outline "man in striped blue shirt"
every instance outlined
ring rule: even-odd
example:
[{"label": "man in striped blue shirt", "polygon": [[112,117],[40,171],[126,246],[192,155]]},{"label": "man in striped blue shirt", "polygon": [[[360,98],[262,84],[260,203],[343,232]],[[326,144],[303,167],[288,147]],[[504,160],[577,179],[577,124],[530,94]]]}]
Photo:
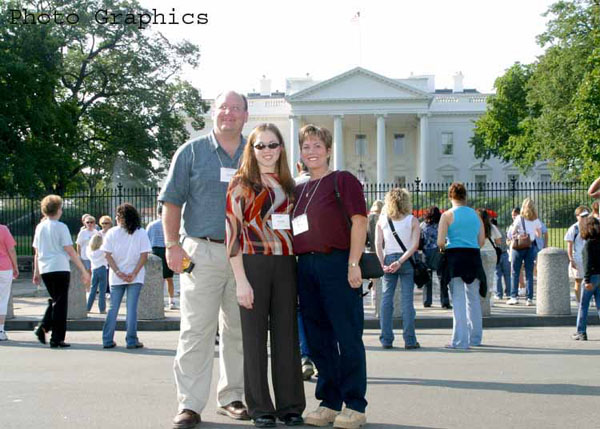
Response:
[{"label": "man in striped blue shirt", "polygon": [[168,266],[166,260],[166,253],[165,244],[162,221],[162,203],[159,203],[157,211],[158,215],[158,219],[150,223],[146,228],[152,248],[153,253],[161,259],[162,263],[163,278],[167,283],[167,287],[169,298],[169,310],[173,310],[177,309],[174,298],[174,294],[173,271]]}]

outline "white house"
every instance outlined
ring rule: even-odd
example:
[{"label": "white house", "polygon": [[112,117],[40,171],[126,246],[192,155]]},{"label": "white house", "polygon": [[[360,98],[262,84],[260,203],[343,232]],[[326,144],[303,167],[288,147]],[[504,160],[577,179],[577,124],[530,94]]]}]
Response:
[{"label": "white house", "polygon": [[[450,182],[455,181],[472,182],[507,181],[514,177],[523,180],[550,181],[550,172],[545,163],[539,163],[527,177],[521,177],[517,168],[494,159],[483,162],[475,158],[468,142],[473,133],[474,122],[485,112],[487,95],[472,89],[463,89],[463,74],[454,75],[454,89],[435,89],[434,76],[414,76],[404,79],[392,79],[358,67],[319,83],[310,77],[286,79],[286,93],[271,92],[269,79],[261,79],[261,92],[248,94],[250,118],[244,130],[245,135],[256,125],[263,122],[274,122],[288,139],[286,147],[292,168],[299,156],[298,131],[305,124],[311,123],[329,128],[334,135],[333,168],[351,171],[364,182],[393,182],[401,184],[420,178],[422,182]],[[206,129],[195,134],[204,134],[213,127],[208,114]]]}]

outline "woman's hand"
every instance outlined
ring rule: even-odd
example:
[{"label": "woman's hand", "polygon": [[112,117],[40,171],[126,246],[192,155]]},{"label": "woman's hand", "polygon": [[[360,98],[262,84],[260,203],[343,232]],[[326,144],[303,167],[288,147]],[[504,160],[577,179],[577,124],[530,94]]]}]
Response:
[{"label": "woman's hand", "polygon": [[20,273],[19,272],[18,268],[13,270],[13,279],[17,279],[18,278]]},{"label": "woman's hand", "polygon": [[351,287],[355,289],[360,288],[362,285],[362,275],[361,271],[360,266],[356,265],[358,266],[349,266],[348,273],[348,281]]},{"label": "woman's hand", "polygon": [[394,262],[387,266],[384,266],[383,269],[385,273],[394,273],[398,271],[402,265],[403,264],[398,260],[394,261]]},{"label": "woman's hand", "polygon": [[36,285],[40,285],[41,281],[41,277],[39,273],[34,273],[32,280],[32,282]]},{"label": "woman's hand", "polygon": [[82,284],[86,286],[86,288],[88,288],[90,284],[91,280],[91,277],[88,271],[86,270],[81,272],[81,280]]},{"label": "woman's hand", "polygon": [[239,305],[249,310],[253,308],[254,297],[253,290],[251,286],[247,280],[243,280],[236,283],[236,294]]}]

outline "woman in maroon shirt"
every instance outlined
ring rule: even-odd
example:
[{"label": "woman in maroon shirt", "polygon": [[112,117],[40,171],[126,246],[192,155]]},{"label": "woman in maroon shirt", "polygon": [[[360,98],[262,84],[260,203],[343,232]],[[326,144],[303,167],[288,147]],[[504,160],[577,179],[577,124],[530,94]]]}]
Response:
[{"label": "woman in maroon shirt", "polygon": [[[226,203],[226,241],[228,253],[236,281],[237,297],[240,308],[244,358],[244,388],[249,414],[257,427],[276,427],[276,416],[288,426],[301,425],[305,401],[300,358],[296,313],[297,294],[296,283],[296,262],[292,246],[291,218],[294,182],[289,172],[282,135],[274,124],[262,124],[255,128],[250,135],[244,151],[240,168],[229,185]],[[273,405],[269,391],[267,368],[267,334],[270,325],[271,345],[272,377],[277,409]]]},{"label": "woman in maroon shirt", "polygon": [[[315,396],[321,401],[319,407],[305,417],[305,424],[323,426],[333,423],[337,427],[353,428],[365,424],[366,392],[366,359],[362,337],[364,318],[362,298],[362,277],[358,263],[365,244],[367,224],[367,211],[361,184],[351,173],[345,171],[333,172],[328,168],[332,145],[332,135],[327,129],[308,124],[300,130],[299,142],[302,159],[309,171],[310,181],[295,187],[295,205],[293,216],[294,248],[298,257],[298,288],[301,312],[303,316],[311,356],[319,372]],[[339,202],[336,197],[335,188],[339,191]],[[347,226],[349,217],[351,221],[351,227]]]}]

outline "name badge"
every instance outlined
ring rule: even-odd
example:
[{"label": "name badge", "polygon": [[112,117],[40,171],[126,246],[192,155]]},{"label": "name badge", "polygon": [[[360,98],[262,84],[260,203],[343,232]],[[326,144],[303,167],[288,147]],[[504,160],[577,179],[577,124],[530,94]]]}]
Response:
[{"label": "name badge", "polygon": [[292,221],[293,228],[293,232],[294,236],[298,235],[305,232],[309,230],[308,220],[306,214],[302,214],[302,215],[295,217]]},{"label": "name badge", "polygon": [[290,216],[287,214],[273,214],[271,215],[272,225],[273,229],[278,230],[289,230],[290,228]]},{"label": "name badge", "polygon": [[231,168],[221,167],[220,170],[220,181],[222,182],[229,183],[237,171],[236,169]]}]

